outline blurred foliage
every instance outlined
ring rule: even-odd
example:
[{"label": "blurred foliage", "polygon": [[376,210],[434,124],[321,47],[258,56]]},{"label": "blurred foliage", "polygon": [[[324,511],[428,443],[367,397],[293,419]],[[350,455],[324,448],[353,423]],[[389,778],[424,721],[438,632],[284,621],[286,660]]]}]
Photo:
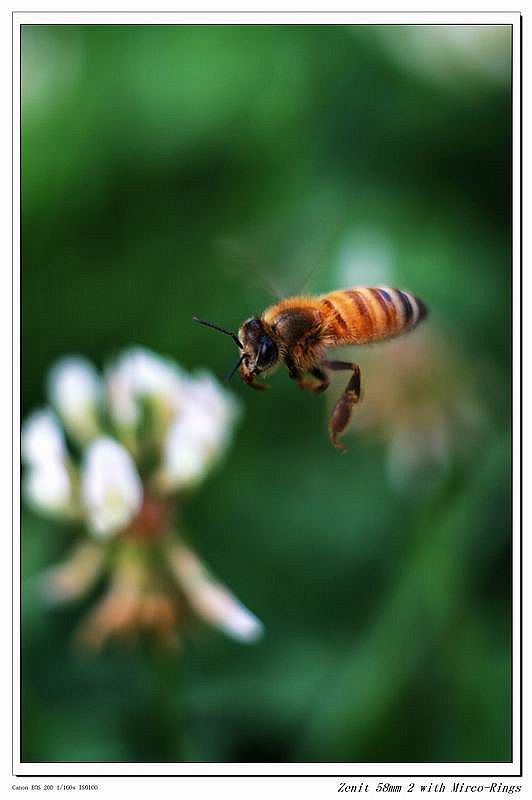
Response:
[{"label": "blurred foliage", "polygon": [[254,285],[254,270],[233,269],[219,241],[234,240],[269,277],[293,290],[310,270],[312,290],[338,289],[338,254],[354,230],[384,238],[393,256],[393,282],[426,300],[433,324],[453,346],[463,366],[445,390],[456,393],[464,373],[482,401],[486,418],[484,433],[425,490],[397,493],[387,480],[385,443],[352,435],[344,458],[327,443],[325,400],[300,393],[281,372],[264,397],[233,384],[246,411],[229,459],[187,506],[185,520],[193,546],[266,625],[266,637],[252,648],[232,643],[211,632],[191,629],[177,658],[151,649],[111,650],[92,658],[73,649],[70,637],[81,609],[43,609],[32,577],[65,552],[71,533],[26,512],[23,529],[23,759],[30,761],[503,761],[511,759],[511,551],[510,446],[511,352],[510,29],[411,28],[403,26],[25,26],[23,30],[23,232],[23,413],[42,403],[44,375],[53,358],[79,351],[99,364],[121,347],[137,343],[172,356],[188,368],[203,365],[222,376],[235,355],[227,340],[191,324],[193,314],[233,327],[272,301]]}]

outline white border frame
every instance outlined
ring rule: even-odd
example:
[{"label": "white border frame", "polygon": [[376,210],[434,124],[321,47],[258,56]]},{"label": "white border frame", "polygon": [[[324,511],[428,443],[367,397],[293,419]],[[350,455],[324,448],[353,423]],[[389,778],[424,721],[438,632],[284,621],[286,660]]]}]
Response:
[{"label": "white border frame", "polygon": [[20,172],[20,25],[25,24],[258,24],[469,24],[513,25],[512,103],[513,143],[513,405],[513,660],[512,732],[514,761],[510,762],[452,763],[253,763],[249,764],[180,762],[176,763],[49,762],[33,763],[20,761],[20,619],[19,615],[20,577],[20,520],[18,479],[13,480],[13,750],[12,774],[16,776],[188,776],[321,776],[341,777],[356,785],[364,777],[429,776],[519,776],[521,772],[521,482],[521,269],[521,15],[516,12],[389,13],[305,12],[165,12],[158,13],[129,12],[14,12],[12,34],[13,76],[13,267],[13,475],[18,477],[20,466],[19,434],[20,426],[19,399],[20,393]]}]

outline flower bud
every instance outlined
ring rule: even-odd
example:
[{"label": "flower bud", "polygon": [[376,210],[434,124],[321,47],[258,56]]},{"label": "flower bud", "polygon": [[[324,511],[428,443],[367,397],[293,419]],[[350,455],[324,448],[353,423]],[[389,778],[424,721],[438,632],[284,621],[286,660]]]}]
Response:
[{"label": "flower bud", "polygon": [[143,496],[142,485],[132,458],[124,447],[111,438],[103,437],[94,441],[86,451],[82,469],[81,484],[82,499],[87,513],[89,524],[94,534],[102,538],[114,535],[129,524],[140,508]]}]

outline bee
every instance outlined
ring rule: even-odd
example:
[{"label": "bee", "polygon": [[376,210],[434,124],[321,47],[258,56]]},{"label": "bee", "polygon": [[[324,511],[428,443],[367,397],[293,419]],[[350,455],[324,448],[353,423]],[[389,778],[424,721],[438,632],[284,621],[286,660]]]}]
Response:
[{"label": "bee", "polygon": [[332,292],[316,297],[299,296],[287,298],[266,309],[260,317],[253,317],[245,321],[236,334],[210,322],[193,317],[194,321],[230,336],[241,352],[238,361],[225,380],[230,380],[238,369],[243,383],[258,391],[269,388],[266,384],[257,382],[257,376],[270,373],[282,362],[288,370],[288,374],[303,390],[318,394],[325,392],[330,384],[329,372],[334,371],[347,371],[351,374],[345,389],[331,412],[328,425],[331,442],[339,451],[347,450],[339,438],[347,428],[355,405],[359,402],[361,394],[361,379],[360,368],[356,363],[328,359],[328,350],[349,345],[362,345],[386,340],[412,330],[427,316],[427,309],[424,303],[406,291],[386,287],[370,288],[359,287]]}]

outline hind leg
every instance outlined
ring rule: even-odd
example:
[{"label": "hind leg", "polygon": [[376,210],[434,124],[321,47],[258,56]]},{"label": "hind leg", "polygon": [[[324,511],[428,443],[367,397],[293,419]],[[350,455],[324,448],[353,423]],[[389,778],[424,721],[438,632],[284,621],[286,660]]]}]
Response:
[{"label": "hind leg", "polygon": [[347,448],[337,439],[347,427],[351,418],[353,408],[360,399],[360,390],[361,382],[360,369],[358,365],[353,363],[340,361],[325,361],[321,364],[328,369],[335,371],[339,371],[348,370],[352,371],[352,375],[343,393],[335,405],[329,419],[329,431],[332,444],[344,453]]}]

